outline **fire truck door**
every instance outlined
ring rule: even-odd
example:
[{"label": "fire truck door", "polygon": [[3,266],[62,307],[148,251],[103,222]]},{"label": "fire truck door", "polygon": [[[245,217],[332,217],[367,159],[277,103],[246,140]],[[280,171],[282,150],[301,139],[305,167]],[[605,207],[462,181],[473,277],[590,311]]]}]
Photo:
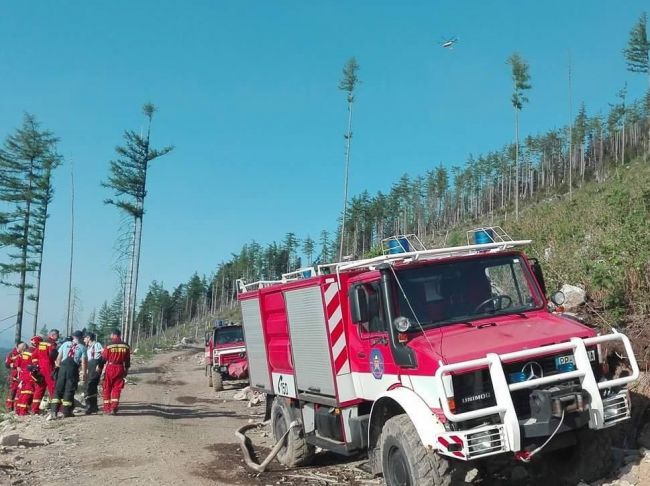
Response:
[{"label": "fire truck door", "polygon": [[353,370],[357,371],[364,399],[374,399],[380,393],[384,391],[391,385],[398,382],[398,368],[394,361],[389,344],[388,326],[382,302],[379,282],[363,283],[363,290],[366,294],[367,304],[367,320],[357,324],[357,342],[352,352],[354,361]]}]

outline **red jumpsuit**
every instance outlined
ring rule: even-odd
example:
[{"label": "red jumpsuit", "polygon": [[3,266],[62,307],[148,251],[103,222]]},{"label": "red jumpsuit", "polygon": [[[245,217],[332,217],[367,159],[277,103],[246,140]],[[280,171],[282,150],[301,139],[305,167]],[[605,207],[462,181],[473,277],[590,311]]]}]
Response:
[{"label": "red jumpsuit", "polygon": [[51,400],[54,396],[55,381],[51,374],[55,368],[55,363],[57,355],[57,343],[48,338],[47,341],[39,342],[35,348],[34,353],[34,357],[38,364],[39,369],[43,379],[35,388],[34,393],[34,398],[32,404],[32,409],[33,413],[39,413],[40,402],[46,392],[46,389]]},{"label": "red jumpsuit", "polygon": [[20,367],[19,376],[18,397],[15,406],[15,411],[16,415],[27,415],[32,404],[35,386],[39,379],[37,368],[37,362],[32,353],[33,349],[29,348],[22,352],[20,356],[17,360],[19,369]]},{"label": "red jumpsuit", "polygon": [[119,340],[105,347],[101,354],[103,363],[106,363],[103,385],[103,407],[104,413],[116,413],[119,405],[120,395],[125,383],[125,378],[130,366],[130,349],[128,345]]},{"label": "red jumpsuit", "polygon": [[9,370],[8,377],[8,394],[6,400],[6,411],[10,411],[14,410],[15,399],[19,383],[18,374],[17,361],[20,354],[16,348],[14,347],[9,354],[7,354],[5,361],[5,367]]}]

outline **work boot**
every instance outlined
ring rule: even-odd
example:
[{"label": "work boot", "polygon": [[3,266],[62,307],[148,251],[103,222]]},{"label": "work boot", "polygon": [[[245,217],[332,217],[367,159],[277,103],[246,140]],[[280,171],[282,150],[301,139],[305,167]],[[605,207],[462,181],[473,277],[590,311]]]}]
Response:
[{"label": "work boot", "polygon": [[86,404],[87,402],[87,405],[85,413],[87,415],[93,414],[98,412],[98,408],[97,401],[96,397],[92,397],[94,398],[87,399]]}]

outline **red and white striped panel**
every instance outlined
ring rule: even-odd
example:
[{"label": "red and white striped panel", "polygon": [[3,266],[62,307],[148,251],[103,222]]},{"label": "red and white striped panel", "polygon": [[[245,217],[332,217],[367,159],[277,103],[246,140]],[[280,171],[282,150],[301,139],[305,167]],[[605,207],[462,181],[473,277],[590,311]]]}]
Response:
[{"label": "red and white striped panel", "polygon": [[336,375],[350,374],[350,365],[345,334],[340,300],[338,296],[339,287],[338,282],[334,281],[333,283],[326,284],[324,295],[327,315],[328,327],[332,349],[332,353]]}]

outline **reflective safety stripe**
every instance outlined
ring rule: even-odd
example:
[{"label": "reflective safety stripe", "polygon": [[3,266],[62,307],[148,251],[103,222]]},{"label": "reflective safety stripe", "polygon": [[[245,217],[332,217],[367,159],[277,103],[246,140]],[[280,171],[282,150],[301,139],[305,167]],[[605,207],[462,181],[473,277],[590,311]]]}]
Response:
[{"label": "reflective safety stripe", "polygon": [[72,404],[72,402],[64,400],[61,401],[61,402],[63,406],[71,406]]},{"label": "reflective safety stripe", "polygon": [[15,405],[18,407],[23,408],[27,408],[28,406],[27,404],[23,404],[19,403]]},{"label": "reflective safety stripe", "polygon": [[33,403],[39,403],[42,401],[39,399],[33,399]]},{"label": "reflective safety stripe", "polygon": [[60,402],[61,400],[57,398],[54,398],[50,400],[50,403],[55,404],[61,403]]},{"label": "reflective safety stripe", "polygon": [[21,394],[33,394],[34,392],[30,390],[21,390]]},{"label": "reflective safety stripe", "polygon": [[122,352],[129,350],[129,349],[128,345],[124,344],[112,344],[105,347],[108,349],[113,351]]},{"label": "reflective safety stripe", "polygon": [[111,398],[110,401],[113,402],[119,402],[119,399],[113,398]]}]

